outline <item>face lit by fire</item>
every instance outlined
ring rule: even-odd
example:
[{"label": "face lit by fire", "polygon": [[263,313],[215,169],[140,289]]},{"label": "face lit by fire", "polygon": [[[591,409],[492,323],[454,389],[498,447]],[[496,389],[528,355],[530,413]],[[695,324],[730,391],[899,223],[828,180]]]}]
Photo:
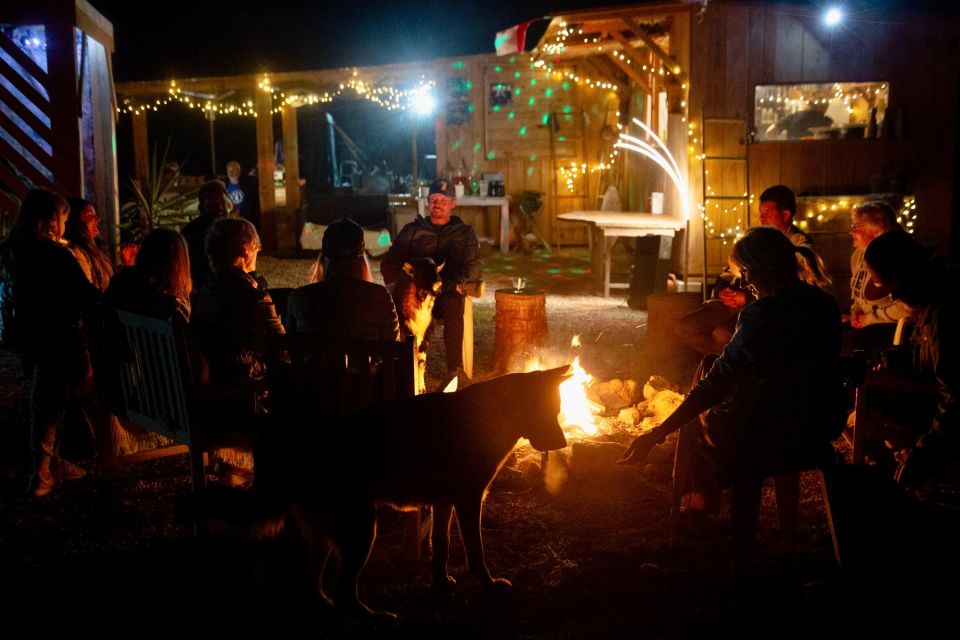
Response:
[{"label": "face lit by fire", "polygon": [[883,233],[884,230],[878,225],[872,224],[866,220],[861,216],[854,215],[851,229],[849,233],[851,237],[854,248],[865,250],[871,241]]},{"label": "face lit by fire", "polygon": [[772,200],[761,201],[759,208],[760,225],[767,226],[776,228],[785,233],[789,230],[791,223],[791,212],[786,209],[779,209],[777,203]]},{"label": "face lit by fire", "polygon": [[430,212],[430,221],[435,225],[441,226],[449,223],[452,211],[456,205],[456,198],[450,198],[441,194],[432,194],[428,200],[428,204]]},{"label": "face lit by fire", "polygon": [[99,230],[100,220],[98,215],[93,207],[88,205],[83,211],[80,216],[80,219],[84,226],[89,238],[94,239],[99,236]]}]

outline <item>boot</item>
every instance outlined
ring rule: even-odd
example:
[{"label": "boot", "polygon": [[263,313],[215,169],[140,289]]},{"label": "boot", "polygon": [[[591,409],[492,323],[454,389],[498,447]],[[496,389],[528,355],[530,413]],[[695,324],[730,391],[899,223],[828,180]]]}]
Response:
[{"label": "boot", "polygon": [[38,462],[32,478],[28,487],[27,494],[37,498],[43,497],[51,493],[56,488],[56,481],[50,469],[51,459],[49,456],[43,456]]},{"label": "boot", "polygon": [[87,473],[84,469],[77,465],[62,458],[55,458],[54,468],[56,476],[59,480],[67,481],[80,479],[85,477]]}]

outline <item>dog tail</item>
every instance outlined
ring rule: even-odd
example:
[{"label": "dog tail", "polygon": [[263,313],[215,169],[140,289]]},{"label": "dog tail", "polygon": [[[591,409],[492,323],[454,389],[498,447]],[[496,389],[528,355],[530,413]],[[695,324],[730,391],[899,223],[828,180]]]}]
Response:
[{"label": "dog tail", "polygon": [[264,492],[212,486],[201,491],[184,495],[178,501],[175,515],[179,521],[197,524],[211,519],[247,527],[255,537],[271,538],[279,535],[284,529],[287,510],[287,505]]}]

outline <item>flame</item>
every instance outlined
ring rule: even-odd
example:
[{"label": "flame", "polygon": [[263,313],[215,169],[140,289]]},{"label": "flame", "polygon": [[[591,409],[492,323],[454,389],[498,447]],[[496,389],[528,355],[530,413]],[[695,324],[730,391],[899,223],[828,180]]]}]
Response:
[{"label": "flame", "polygon": [[587,436],[594,435],[598,429],[595,418],[602,411],[603,407],[589,400],[586,393],[586,388],[592,381],[593,377],[584,370],[580,363],[580,358],[576,357],[571,366],[571,376],[560,384],[561,404],[561,411],[559,417],[560,426],[566,431],[577,430]]},{"label": "flame", "polygon": [[580,338],[579,334],[575,334],[571,340],[570,348],[580,347],[581,345]]}]

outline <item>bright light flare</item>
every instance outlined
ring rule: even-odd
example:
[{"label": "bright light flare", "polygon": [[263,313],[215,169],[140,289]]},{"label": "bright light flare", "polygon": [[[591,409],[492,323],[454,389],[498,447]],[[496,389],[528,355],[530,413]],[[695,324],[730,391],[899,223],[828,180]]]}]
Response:
[{"label": "bright light flare", "polygon": [[656,162],[665,172],[677,189],[680,199],[681,217],[689,221],[690,215],[689,188],[674,157],[660,138],[654,133],[652,129],[639,119],[634,118],[632,122],[640,127],[647,136],[656,142],[657,148],[645,141],[625,133],[621,133],[615,147],[634,151]]},{"label": "bright light flare", "polygon": [[580,337],[579,334],[575,334],[571,340],[571,345],[570,343],[571,348],[581,347]]},{"label": "bright light flare", "polygon": [[437,105],[436,100],[429,89],[423,88],[411,94],[410,100],[412,109],[419,115],[427,116],[433,113]]},{"label": "bright light flare", "polygon": [[824,22],[827,26],[832,27],[836,26],[844,19],[844,13],[842,9],[838,7],[831,7],[824,13]]}]

